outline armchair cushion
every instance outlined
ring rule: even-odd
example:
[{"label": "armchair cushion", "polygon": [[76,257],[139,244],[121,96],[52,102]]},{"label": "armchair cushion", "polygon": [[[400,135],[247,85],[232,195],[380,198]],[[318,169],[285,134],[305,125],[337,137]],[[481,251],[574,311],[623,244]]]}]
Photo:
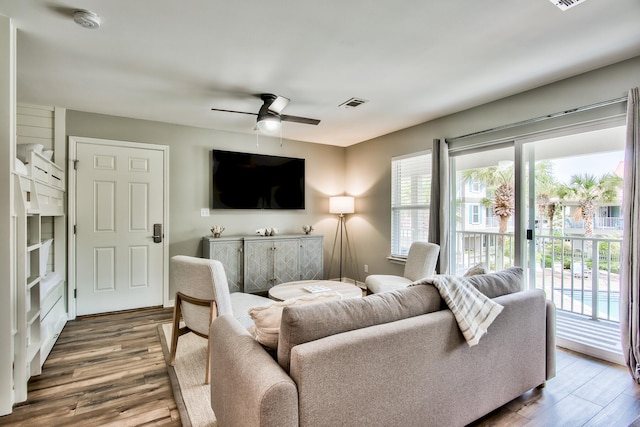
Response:
[{"label": "armchair cushion", "polygon": [[371,275],[366,278],[365,283],[366,286],[369,291],[374,294],[405,288],[413,282],[409,279],[401,276],[387,275]]},{"label": "armchair cushion", "polygon": [[249,329],[255,325],[249,313],[250,309],[259,306],[269,306],[275,303],[273,300],[257,295],[239,292],[230,293],[231,306],[233,315],[246,329]]},{"label": "armchair cushion", "polygon": [[440,249],[439,245],[432,243],[420,241],[417,241],[412,243],[408,253],[403,276],[412,282],[426,277],[434,275]]}]

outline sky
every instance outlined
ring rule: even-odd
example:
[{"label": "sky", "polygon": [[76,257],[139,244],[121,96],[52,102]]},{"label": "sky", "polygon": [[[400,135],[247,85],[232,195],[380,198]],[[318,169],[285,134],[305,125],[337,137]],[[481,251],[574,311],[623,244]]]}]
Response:
[{"label": "sky", "polygon": [[585,155],[552,160],[550,161],[553,165],[553,172],[558,181],[568,183],[572,175],[588,173],[600,176],[606,173],[614,173],[620,164],[624,159],[624,151],[601,153],[590,155]]}]

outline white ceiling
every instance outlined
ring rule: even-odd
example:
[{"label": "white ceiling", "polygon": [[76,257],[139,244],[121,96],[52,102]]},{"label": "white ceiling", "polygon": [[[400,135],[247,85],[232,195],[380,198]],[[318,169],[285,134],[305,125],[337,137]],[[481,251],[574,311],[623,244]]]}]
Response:
[{"label": "white ceiling", "polygon": [[[547,0],[423,0],[419,1],[339,0],[308,2],[297,0],[180,0],[82,0],[70,1],[0,0],[0,14],[12,17],[18,30],[18,102],[65,107],[71,109],[253,134],[255,116],[210,111],[212,107],[257,113],[262,101],[251,95],[267,92],[291,98],[283,114],[321,119],[319,126],[284,122],[282,131],[285,138],[340,146],[345,146],[640,55],[640,0],[588,0],[564,12]],[[102,28],[90,31],[75,24],[71,18],[75,9],[91,10],[102,17]],[[370,101],[354,110],[337,107],[352,96]]]}]

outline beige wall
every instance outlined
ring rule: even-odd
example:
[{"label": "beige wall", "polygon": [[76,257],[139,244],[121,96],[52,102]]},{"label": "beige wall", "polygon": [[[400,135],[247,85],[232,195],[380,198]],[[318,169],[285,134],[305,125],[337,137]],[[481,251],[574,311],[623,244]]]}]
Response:
[{"label": "beige wall", "polygon": [[[170,256],[181,254],[196,256],[201,255],[201,237],[209,235],[211,224],[226,226],[225,236],[244,235],[254,235],[257,228],[276,227],[284,234],[301,233],[302,224],[313,224],[316,233],[325,235],[325,272],[328,271],[332,245],[337,221],[335,216],[328,214],[328,196],[344,193],[344,148],[286,140],[281,145],[278,138],[261,137],[257,148],[255,135],[233,133],[68,110],[67,115],[67,135],[166,145],[170,147],[170,200],[169,237]],[[236,151],[306,158],[306,209],[301,211],[211,210],[211,217],[200,217],[200,209],[209,207],[210,151],[215,148]],[[170,288],[170,296],[176,292]]]},{"label": "beige wall", "polygon": [[[516,122],[566,110],[626,96],[630,88],[640,85],[640,56],[636,58],[539,88],[377,138],[349,147],[346,151],[346,193],[356,196],[356,214],[349,217],[348,224],[351,238],[355,243],[361,279],[364,275],[364,264],[369,265],[369,274],[402,274],[403,266],[391,263],[387,259],[390,249],[390,235],[391,157],[410,153],[431,148],[433,139],[456,137]],[[555,127],[594,118],[598,111],[546,122],[527,130],[551,126]],[[624,112],[624,105],[620,104],[612,109],[614,114]],[[428,96],[428,94],[415,94],[415,96]]]},{"label": "beige wall", "polygon": [[[296,141],[284,141],[282,149],[277,139],[262,137],[258,148],[254,136],[74,111],[68,111],[67,134],[71,135],[168,145],[170,149],[170,254],[200,255],[200,238],[208,233],[211,224],[221,224],[228,228],[224,235],[251,235],[255,229],[268,226],[280,228],[284,233],[298,233],[302,224],[311,223],[325,238],[325,273],[328,269],[336,223],[335,217],[328,214],[328,196],[345,192],[356,197],[356,214],[348,216],[347,222],[360,280],[365,280],[364,265],[368,265],[370,274],[402,274],[403,266],[388,261],[390,242],[390,157],[431,148],[433,139],[454,137],[548,114],[625,96],[629,88],[640,85],[640,57],[623,62],[448,116],[357,144],[346,149]],[[200,208],[208,206],[209,176],[209,151],[214,148],[307,158],[307,209],[303,211],[212,211],[212,217],[200,218]],[[540,126],[555,127],[590,119],[602,113],[593,112],[546,122]]]}]

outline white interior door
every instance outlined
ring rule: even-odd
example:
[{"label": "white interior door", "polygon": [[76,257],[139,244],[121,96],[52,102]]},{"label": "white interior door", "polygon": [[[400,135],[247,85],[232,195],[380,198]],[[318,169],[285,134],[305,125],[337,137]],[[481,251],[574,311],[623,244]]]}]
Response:
[{"label": "white interior door", "polygon": [[83,315],[152,306],[162,305],[165,274],[164,213],[165,199],[165,151],[161,149],[147,148],[142,144],[114,144],[94,140],[76,143],[76,242],[76,315]]}]

